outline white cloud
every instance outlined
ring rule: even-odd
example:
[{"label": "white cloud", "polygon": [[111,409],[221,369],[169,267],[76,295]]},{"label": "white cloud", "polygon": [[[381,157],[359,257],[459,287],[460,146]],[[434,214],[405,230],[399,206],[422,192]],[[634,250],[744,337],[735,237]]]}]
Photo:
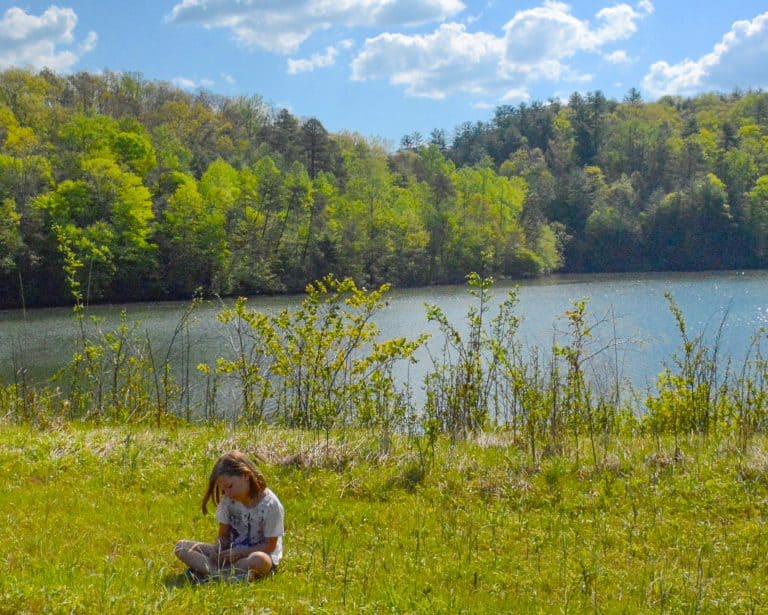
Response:
[{"label": "white cloud", "polygon": [[171,79],[171,82],[178,87],[184,89],[192,90],[214,86],[215,82],[209,79],[203,79],[197,80],[184,77],[178,77]]},{"label": "white cloud", "polygon": [[328,47],[324,54],[317,53],[306,59],[289,59],[287,63],[288,67],[288,73],[293,75],[304,72],[311,72],[317,69],[331,66],[335,64],[338,53],[336,47]]},{"label": "white cloud", "polygon": [[464,4],[459,0],[283,0],[279,3],[272,0],[184,0],[174,6],[167,20],[173,23],[187,23],[198,24],[208,28],[222,28],[230,30],[237,40],[247,46],[257,46],[272,52],[285,54],[295,52],[302,43],[316,31],[336,26],[351,27],[372,27],[385,28],[415,25],[444,20],[464,10]]},{"label": "white cloud", "polygon": [[596,29],[587,21],[581,20],[571,14],[569,5],[559,2],[545,2],[542,6],[519,12],[504,26],[506,43],[505,68],[511,74],[540,75],[553,80],[565,78],[574,72],[564,62],[579,52],[597,53],[607,43],[628,38],[637,30],[636,22],[642,16],[626,3],[602,9],[596,15],[599,25]]},{"label": "white cloud", "polygon": [[685,59],[675,64],[659,61],[653,64],[643,80],[643,88],[652,95],[659,96],[670,94],[689,95],[708,90],[727,90],[737,87],[752,87],[761,88],[768,87],[768,64],[765,60],[768,55],[768,11],[749,21],[744,20],[735,22],[732,27],[714,47],[712,51],[697,60]]},{"label": "white cloud", "polygon": [[[644,16],[627,4],[621,4],[600,10],[596,15],[595,26],[574,16],[569,6],[563,3],[549,1],[535,8],[517,12],[498,35],[483,32],[469,33],[465,25],[454,23],[443,24],[431,34],[412,35],[385,33],[366,40],[362,49],[352,63],[352,76],[354,80],[387,79],[392,85],[403,85],[408,95],[440,99],[459,92],[483,96],[494,95],[503,100],[524,100],[528,95],[528,85],[541,79],[582,83],[592,80],[593,76],[579,72],[568,61],[578,53],[600,54],[606,44],[628,38],[637,30],[637,23]],[[611,55],[615,61],[623,58],[618,51]]]},{"label": "white cloud", "polygon": [[96,33],[90,32],[82,43],[75,45],[74,31],[78,20],[76,13],[71,9],[51,6],[39,16],[32,15],[17,7],[8,8],[0,19],[0,70],[13,66],[39,68],[47,67],[59,71],[68,71],[79,61],[81,56],[94,48],[97,41]]},{"label": "white cloud", "polygon": [[347,50],[353,46],[353,41],[347,39],[339,43],[338,48],[333,46],[327,47],[324,54],[317,53],[306,59],[289,59],[287,63],[288,67],[288,73],[293,75],[305,72],[311,72],[317,69],[329,67],[335,64],[340,49]]},{"label": "white cloud", "polygon": [[92,31],[90,31],[83,42],[79,46],[79,54],[83,55],[91,51],[95,48],[98,41],[98,37],[96,33]]},{"label": "white cloud", "polygon": [[628,5],[624,4],[604,8],[597,13],[597,18],[603,22],[599,29],[594,34],[596,37],[596,47],[612,41],[626,39],[636,32],[637,28],[637,20],[642,16]]},{"label": "white cloud", "polygon": [[643,11],[649,15],[653,13],[655,9],[653,4],[651,0],[640,0],[637,5],[638,8]]},{"label": "white cloud", "polygon": [[627,64],[631,62],[630,58],[625,50],[617,50],[615,51],[604,55],[604,59],[608,62],[612,64]]},{"label": "white cloud", "polygon": [[512,88],[504,93],[501,98],[501,101],[506,103],[513,102],[517,102],[526,101],[530,99],[530,95],[526,88]]},{"label": "white cloud", "polygon": [[408,94],[413,96],[440,99],[459,92],[467,92],[478,95],[483,95],[498,89],[501,84],[497,75],[504,48],[503,39],[484,33],[469,33],[463,24],[442,24],[434,33],[425,35],[409,35],[385,33],[366,40],[363,48],[352,63],[352,79],[361,81],[368,79],[388,79],[391,84],[405,86]]},{"label": "white cloud", "polygon": [[221,73],[221,77],[226,84],[230,85],[234,85],[237,83],[236,82],[235,78],[231,75],[227,73]]}]

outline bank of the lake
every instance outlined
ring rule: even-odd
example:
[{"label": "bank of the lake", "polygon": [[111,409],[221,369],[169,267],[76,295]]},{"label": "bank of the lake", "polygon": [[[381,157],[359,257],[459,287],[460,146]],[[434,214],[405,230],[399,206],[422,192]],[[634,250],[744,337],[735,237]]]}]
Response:
[{"label": "bank of the lake", "polygon": [[[743,455],[729,438],[686,437],[676,455],[671,440],[636,436],[615,439],[598,467],[586,455],[549,455],[534,465],[509,433],[486,433],[462,443],[437,440],[433,457],[421,458],[409,440],[397,437],[385,451],[379,440],[360,431],[318,440],[306,433],[266,427],[189,426],[149,429],[135,427],[63,424],[45,429],[0,423],[0,470],[6,479],[0,498],[4,566],[0,581],[1,613],[140,612],[183,613],[194,612],[356,613],[365,612],[462,613],[495,612],[760,612],[768,607],[767,440],[758,436]],[[286,506],[285,558],[276,577],[249,585],[217,583],[194,587],[185,584],[171,548],[180,537],[212,540],[216,530],[212,516],[202,517],[198,508],[212,462],[220,452],[237,447],[258,459],[270,485]]]}]

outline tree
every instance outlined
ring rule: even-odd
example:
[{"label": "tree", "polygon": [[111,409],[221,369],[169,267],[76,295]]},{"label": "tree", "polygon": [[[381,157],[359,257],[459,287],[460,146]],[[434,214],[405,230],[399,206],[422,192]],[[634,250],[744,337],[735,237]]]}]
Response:
[{"label": "tree", "polygon": [[265,128],[266,136],[266,140],[275,153],[279,155],[284,167],[287,168],[294,162],[301,159],[301,134],[298,120],[285,109],[281,109],[277,114],[272,123]]},{"label": "tree", "polygon": [[21,218],[16,209],[15,201],[9,197],[0,202],[0,273],[8,273],[16,268],[16,258],[21,249],[23,244],[19,228]]},{"label": "tree", "polygon": [[472,165],[478,163],[484,156],[488,155],[486,147],[486,128],[483,123],[479,122],[473,124],[470,122],[464,122],[455,129],[450,153],[453,160],[458,166]]},{"label": "tree", "polygon": [[228,253],[228,246],[224,214],[221,208],[206,203],[193,177],[186,176],[169,199],[158,228],[158,236],[163,274],[162,279],[165,290],[171,297],[186,298],[192,296],[198,288],[208,292],[224,292],[223,279]]},{"label": "tree", "polygon": [[299,230],[306,222],[312,202],[312,183],[306,169],[300,162],[295,162],[284,178],[285,207],[281,214],[281,221],[276,240],[272,246],[273,254],[287,267],[297,271],[301,264],[298,258],[300,251],[301,240],[299,236]]},{"label": "tree", "polygon": [[162,183],[168,174],[175,172],[189,173],[191,169],[192,154],[184,144],[171,126],[167,124],[162,124],[153,130],[152,139],[156,157],[156,172],[158,192],[162,191]]},{"label": "tree", "polygon": [[[302,243],[300,260],[303,276],[296,280],[314,280],[322,278],[334,271],[335,261],[333,254],[323,248],[323,231],[327,228],[328,210],[329,206],[339,197],[330,176],[321,172],[312,182],[311,199],[305,225],[299,232],[299,238]],[[328,239],[326,234],[325,245],[327,246]]]},{"label": "tree", "polygon": [[126,167],[126,169],[134,173],[144,179],[148,174],[156,165],[156,160],[155,151],[151,141],[147,135],[123,131],[115,135],[112,148],[116,155],[118,161]]},{"label": "tree", "polygon": [[155,251],[155,246],[150,243],[153,215],[150,195],[137,176],[121,170],[113,160],[93,157],[82,162],[82,180],[60,182],[55,191],[36,199],[35,206],[47,213],[59,244],[65,243],[82,267],[82,274],[86,278],[79,281],[85,290],[85,300],[112,297],[117,290],[122,298],[139,298],[148,296],[152,289]]},{"label": "tree", "polygon": [[31,154],[37,148],[39,141],[33,130],[28,127],[22,127],[10,109],[5,107],[0,107],[0,142],[3,151],[11,155],[20,156]]},{"label": "tree", "polygon": [[447,151],[447,139],[445,129],[435,128],[430,133],[430,137],[428,145],[434,146],[443,154]]},{"label": "tree", "polygon": [[101,115],[88,116],[76,115],[63,125],[58,134],[58,145],[61,159],[59,165],[57,179],[66,178],[76,178],[81,172],[82,161],[93,158],[115,159],[112,146],[119,129],[117,121],[107,116]]},{"label": "tree", "polygon": [[37,135],[46,135],[51,127],[52,109],[49,97],[52,90],[51,84],[43,77],[35,75],[31,71],[15,68],[11,68],[0,72],[0,104],[8,107],[21,126],[29,128]]},{"label": "tree", "polygon": [[429,268],[428,279],[433,280],[445,280],[448,264],[447,252],[450,232],[450,211],[453,207],[456,194],[455,188],[451,178],[455,170],[455,165],[444,157],[436,145],[431,145],[419,151],[424,166],[425,178],[429,191],[426,197],[428,202],[423,209],[424,224],[429,237],[427,252],[429,260]]},{"label": "tree", "polygon": [[571,117],[575,140],[575,155],[581,165],[595,165],[604,134],[606,124],[607,114],[611,106],[601,91],[589,92],[585,99],[575,92],[569,100],[569,106],[572,112]]},{"label": "tree", "polygon": [[406,150],[413,151],[417,150],[422,147],[423,142],[423,138],[421,134],[417,131],[412,133],[405,135],[401,138],[400,147],[402,150]]},{"label": "tree", "polygon": [[508,275],[518,273],[516,259],[517,255],[526,245],[519,219],[524,201],[526,188],[523,180],[499,176],[487,164],[461,169],[455,173],[453,179],[457,194],[456,209],[451,221],[452,235],[450,260],[454,266],[453,277],[461,279],[468,271],[480,271],[486,268],[487,254],[491,254],[490,265],[497,272]]},{"label": "tree", "polygon": [[526,189],[526,196],[520,221],[526,236],[526,244],[535,245],[539,238],[540,233],[547,223],[547,214],[555,198],[555,180],[549,169],[542,151],[537,148],[532,150],[526,147],[520,149],[508,160],[503,163],[500,169],[500,174],[509,178],[520,177],[525,181]]},{"label": "tree", "polygon": [[385,229],[386,211],[393,198],[393,185],[386,152],[382,146],[371,146],[358,136],[350,135],[339,141],[347,172],[345,196],[340,200],[350,217],[348,221],[339,220],[340,207],[336,212],[335,220],[339,225],[336,230],[338,239],[347,236],[338,244],[345,248],[344,257],[360,263],[350,264],[365,283],[381,283],[387,281],[383,274],[393,246],[388,243]]},{"label": "tree", "polygon": [[200,178],[199,187],[200,192],[208,207],[218,209],[225,215],[229,212],[240,197],[241,190],[240,175],[237,170],[220,158],[211,163]]},{"label": "tree", "polygon": [[301,126],[301,143],[304,149],[304,164],[309,174],[310,179],[314,180],[320,172],[333,172],[336,165],[335,157],[337,148],[320,122],[314,118],[310,118]]},{"label": "tree", "polygon": [[727,195],[724,184],[713,174],[697,177],[690,190],[672,193],[665,197],[659,207],[651,211],[645,221],[646,251],[652,267],[663,270],[702,270],[732,267],[737,263],[739,238],[736,225],[727,202]]},{"label": "tree", "polygon": [[585,256],[585,268],[590,271],[619,271],[636,269],[639,264],[641,232],[638,223],[621,210],[609,206],[595,211],[588,217],[585,227],[586,244],[590,247]]},{"label": "tree", "polygon": [[571,114],[570,109],[563,109],[555,117],[553,123],[553,135],[548,142],[547,146],[546,157],[554,176],[562,178],[569,173],[574,162],[575,140],[573,129],[570,118]]},{"label": "tree", "polygon": [[642,96],[640,92],[637,88],[633,87],[627,92],[624,98],[624,102],[634,106],[639,106],[642,102]]},{"label": "tree", "polygon": [[270,109],[260,96],[254,95],[250,96],[239,96],[232,98],[225,98],[221,106],[220,113],[230,132],[238,165],[251,165],[260,157],[259,147],[262,142],[261,135],[262,131],[269,120]]},{"label": "tree", "polygon": [[240,197],[229,222],[231,245],[228,292],[246,293],[269,292],[280,292],[286,290],[279,274],[278,250],[286,225],[287,196],[284,176],[271,157],[265,156],[256,162],[252,169],[244,168],[240,175],[241,188]]},{"label": "tree", "polygon": [[768,264],[768,174],[757,179],[754,187],[747,195],[747,234],[752,260],[750,265],[765,268]]}]

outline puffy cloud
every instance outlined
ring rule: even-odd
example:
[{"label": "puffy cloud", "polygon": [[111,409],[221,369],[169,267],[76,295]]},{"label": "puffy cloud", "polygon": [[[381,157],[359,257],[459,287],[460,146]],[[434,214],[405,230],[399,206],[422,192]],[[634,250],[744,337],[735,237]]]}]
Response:
[{"label": "puffy cloud", "polygon": [[608,62],[612,64],[627,64],[631,61],[626,51],[624,50],[617,50],[604,55],[604,59]]},{"label": "puffy cloud", "polygon": [[563,62],[579,52],[597,53],[605,44],[630,37],[637,29],[636,23],[642,16],[626,3],[600,10],[596,15],[599,26],[593,28],[588,21],[581,20],[571,14],[569,5],[559,2],[545,2],[542,6],[519,12],[504,26],[506,43],[505,67],[508,72],[530,75],[537,74],[555,80],[567,77],[573,71]]},{"label": "puffy cloud", "polygon": [[80,56],[91,51],[95,48],[98,41],[98,37],[96,33],[92,31],[90,31],[83,42],[79,47]]},{"label": "puffy cloud", "polygon": [[513,88],[506,91],[501,97],[501,101],[506,103],[513,102],[517,102],[526,101],[530,99],[530,95],[526,88],[522,87],[517,88]]},{"label": "puffy cloud", "polygon": [[686,59],[675,64],[659,61],[653,64],[643,81],[643,88],[655,96],[671,94],[688,95],[707,90],[727,90],[737,86],[768,87],[768,64],[765,60],[768,55],[768,11],[749,21],[745,20],[735,22],[732,27],[714,47],[712,51],[697,60]]},{"label": "puffy cloud", "polygon": [[74,32],[78,19],[73,9],[51,6],[39,16],[32,15],[17,7],[8,8],[0,19],[0,70],[13,66],[40,68],[46,67],[60,71],[70,70],[79,60],[81,56],[94,48],[97,41],[97,34],[91,31],[81,44],[75,44]]},{"label": "puffy cloud", "polygon": [[615,6],[601,9],[597,14],[597,18],[603,23],[594,34],[596,46],[601,46],[606,43],[614,41],[628,38],[637,31],[636,21],[642,16],[631,7],[625,4]]},{"label": "puffy cloud", "polygon": [[643,11],[647,14],[652,14],[655,9],[653,3],[649,0],[640,0],[637,5],[638,8]]},{"label": "puffy cloud", "polygon": [[273,52],[286,54],[293,52],[316,31],[336,26],[353,27],[374,27],[385,28],[420,24],[443,20],[462,11],[465,5],[459,0],[284,0],[278,3],[273,0],[184,0],[174,6],[168,18],[169,22],[199,24],[208,28],[224,28],[230,30],[238,41],[249,46],[257,46]]},{"label": "puffy cloud", "polygon": [[[644,16],[627,4],[621,4],[600,10],[596,15],[595,26],[574,16],[569,6],[561,2],[546,2],[541,6],[517,12],[505,26],[500,36],[482,32],[468,32],[465,25],[454,23],[443,24],[431,34],[410,35],[385,33],[366,40],[361,51],[352,63],[353,80],[388,79],[391,84],[404,86],[409,95],[434,98],[442,98],[460,92],[482,95],[493,94],[503,100],[524,100],[528,95],[528,85],[534,81],[544,79],[583,83],[592,79],[592,75],[579,73],[567,61],[577,53],[600,53],[605,44],[628,38],[636,31],[638,21]],[[619,51],[611,55],[615,62],[624,58]]]},{"label": "puffy cloud", "polygon": [[202,79],[198,80],[182,77],[176,77],[170,81],[179,88],[191,90],[213,86],[215,82],[209,79]]},{"label": "puffy cloud", "polygon": [[[331,66],[335,64],[339,52],[339,48],[333,46],[327,47],[324,54],[317,53],[306,59],[288,59],[288,73],[293,75],[304,72],[311,72],[317,69]],[[342,49],[350,49],[354,43],[350,40],[344,40],[338,45]]]},{"label": "puffy cloud", "polygon": [[293,75],[304,72],[311,72],[317,69],[331,66],[335,64],[338,51],[335,47],[328,47],[324,54],[317,53],[306,59],[289,59],[287,63],[288,65],[288,73]]},{"label": "puffy cloud", "polygon": [[405,86],[408,94],[413,96],[442,99],[449,95],[464,92],[481,95],[497,90],[502,83],[497,75],[504,48],[503,39],[484,33],[468,33],[464,24],[442,24],[433,34],[411,35],[384,33],[366,41],[362,50],[352,62],[352,78],[356,80],[377,79],[388,79],[391,84]]}]

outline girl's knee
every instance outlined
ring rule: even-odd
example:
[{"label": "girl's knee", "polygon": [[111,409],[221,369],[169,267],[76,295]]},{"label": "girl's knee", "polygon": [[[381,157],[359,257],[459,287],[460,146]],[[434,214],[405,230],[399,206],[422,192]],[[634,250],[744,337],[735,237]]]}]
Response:
[{"label": "girl's knee", "polygon": [[179,540],[175,545],[173,551],[174,554],[177,555],[182,552],[188,551],[190,546],[190,541],[186,540]]},{"label": "girl's knee", "polygon": [[175,555],[185,554],[193,552],[200,552],[201,543],[191,540],[179,540],[175,545],[173,551]]},{"label": "girl's knee", "polygon": [[268,553],[261,552],[256,552],[248,556],[243,563],[247,569],[251,580],[265,575],[269,573],[273,566],[272,560]]}]

